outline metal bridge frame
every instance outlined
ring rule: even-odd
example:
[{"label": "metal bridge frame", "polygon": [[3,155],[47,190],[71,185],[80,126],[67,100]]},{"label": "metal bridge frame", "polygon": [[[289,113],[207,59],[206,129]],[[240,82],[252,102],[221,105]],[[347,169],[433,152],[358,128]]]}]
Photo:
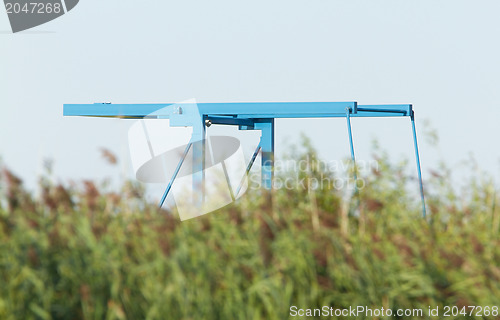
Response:
[{"label": "metal bridge frame", "polygon": [[[213,124],[238,126],[240,130],[261,130],[260,142],[247,168],[248,173],[260,150],[262,162],[261,172],[262,186],[267,189],[272,189],[275,124],[275,119],[284,118],[346,118],[347,122],[351,156],[353,163],[355,163],[355,156],[350,119],[354,117],[409,117],[411,121],[422,207],[422,215],[426,217],[426,210],[415,124],[415,115],[411,104],[385,105],[359,105],[355,102],[246,102],[224,103],[187,103],[133,104],[114,104],[106,103],[84,104],[65,104],[63,108],[64,116],[114,117],[126,119],[170,119],[170,126],[189,126],[193,128],[192,137],[167,187],[160,203],[161,207],[165,200],[181,167],[184,160],[191,148],[193,149],[194,183],[203,190],[206,128]],[[240,184],[233,198],[237,196],[241,188]],[[203,191],[200,198],[193,201],[203,201]]]}]

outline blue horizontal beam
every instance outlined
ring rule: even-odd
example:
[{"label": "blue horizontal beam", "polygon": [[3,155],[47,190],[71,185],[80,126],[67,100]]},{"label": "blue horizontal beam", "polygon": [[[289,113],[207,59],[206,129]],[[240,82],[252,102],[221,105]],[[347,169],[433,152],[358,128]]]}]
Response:
[{"label": "blue horizontal beam", "polygon": [[246,118],[237,118],[225,116],[206,116],[206,120],[210,120],[212,124],[227,125],[250,126],[248,127],[254,126],[254,121],[251,120]]},{"label": "blue horizontal beam", "polygon": [[412,112],[412,104],[396,104],[394,105],[358,105],[358,113],[350,115],[353,117],[392,117],[411,116]]},{"label": "blue horizontal beam", "polygon": [[201,113],[207,115],[236,115],[241,118],[291,118],[330,117],[336,114],[340,115],[345,113],[346,108],[350,108],[355,114],[357,111],[357,106],[356,102],[244,102],[240,103],[199,103],[198,107]]},{"label": "blue horizontal beam", "polygon": [[[243,102],[239,103],[196,103],[201,115],[214,116],[225,116],[229,115],[241,118],[305,118],[324,117],[345,116],[345,111],[348,107],[354,115],[357,111],[357,106],[356,102]],[[132,118],[149,116],[153,114],[163,118],[169,118],[174,112],[174,104],[164,103],[165,104],[109,104],[98,103],[94,104],[64,104],[63,115],[68,116],[84,116],[107,117]],[[194,102],[185,104],[195,106]],[[175,104],[182,107],[183,103]]]},{"label": "blue horizontal beam", "polygon": [[[350,108],[352,117],[391,117],[412,116],[412,104],[384,105],[358,105],[354,102],[243,102],[241,103],[211,103],[185,104],[186,106],[196,106],[202,116],[215,117],[224,117],[231,116],[237,119],[295,118],[308,118],[345,117],[345,109]],[[157,118],[170,118],[175,111],[174,105],[169,103],[159,104],[119,104],[98,103],[94,104],[64,104],[63,115],[68,116],[118,117],[131,119],[148,117]],[[234,120],[223,120],[228,124],[239,124]],[[184,106],[181,102],[175,106]]]},{"label": "blue horizontal beam", "polygon": [[126,118],[145,117],[165,108],[170,110],[164,110],[169,112],[169,116],[173,111],[172,104],[119,104],[97,103],[93,104],[63,104],[63,116],[83,116],[106,117],[121,117]]}]

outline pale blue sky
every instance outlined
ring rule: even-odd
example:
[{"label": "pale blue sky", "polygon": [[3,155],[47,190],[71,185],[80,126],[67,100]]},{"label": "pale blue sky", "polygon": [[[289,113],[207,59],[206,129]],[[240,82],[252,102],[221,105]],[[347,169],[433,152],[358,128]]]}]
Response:
[{"label": "pale blue sky", "polygon": [[[424,175],[442,158],[458,171],[460,162],[472,151],[481,166],[499,178],[500,152],[495,142],[499,134],[500,102],[500,1],[395,0],[391,1],[355,0],[259,1],[178,1],[82,0],[74,10],[58,19],[21,34],[11,34],[5,10],[0,12],[0,109],[0,158],[30,185],[34,185],[43,157],[53,157],[57,175],[66,178],[118,177],[120,169],[112,169],[100,159],[98,147],[110,147],[123,159],[128,157],[126,138],[129,123],[118,120],[62,117],[62,103],[88,103],[108,101],[119,103],[180,101],[192,98],[205,102],[218,101],[357,101],[362,104],[412,103],[416,111]],[[358,159],[369,159],[371,138],[376,136],[395,159],[414,158],[409,119],[352,119],[356,151]],[[277,152],[283,151],[283,142],[294,142],[301,130],[311,137],[325,159],[341,159],[349,155],[345,120],[280,120],[277,124]],[[440,150],[431,147],[424,139],[422,121],[428,118],[440,135]]]}]

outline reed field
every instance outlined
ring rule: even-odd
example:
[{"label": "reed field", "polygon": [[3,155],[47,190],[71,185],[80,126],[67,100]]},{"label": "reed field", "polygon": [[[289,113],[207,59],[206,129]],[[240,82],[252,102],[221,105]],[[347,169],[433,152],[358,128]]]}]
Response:
[{"label": "reed field", "polygon": [[[431,172],[425,182],[428,216],[423,220],[414,174],[406,169],[409,163],[392,163],[383,151],[375,150],[373,156],[379,164],[378,169],[362,174],[367,185],[356,195],[347,198],[345,191],[328,188],[297,190],[278,189],[269,194],[259,191],[250,191],[234,204],[199,218],[180,222],[176,212],[167,212],[144,200],[142,186],[128,181],[117,192],[99,181],[57,182],[46,175],[39,178],[39,191],[36,195],[25,190],[21,181],[4,163],[0,187],[0,319],[269,319],[308,318],[291,316],[291,308],[312,309],[327,306],[335,310],[358,306],[389,309],[423,309],[423,315],[382,317],[361,315],[358,319],[464,319],[473,318],[500,319],[494,309],[500,307],[500,215],[498,189],[488,175],[472,169],[467,187],[458,190],[450,182],[452,172],[443,166]],[[332,176],[337,173],[312,168],[301,178]],[[312,160],[317,156],[313,148],[306,148],[293,157]],[[467,311],[467,315],[443,316],[445,306]],[[428,308],[440,308],[441,315],[435,318],[427,314]],[[469,315],[470,306],[480,306],[482,311]]]}]

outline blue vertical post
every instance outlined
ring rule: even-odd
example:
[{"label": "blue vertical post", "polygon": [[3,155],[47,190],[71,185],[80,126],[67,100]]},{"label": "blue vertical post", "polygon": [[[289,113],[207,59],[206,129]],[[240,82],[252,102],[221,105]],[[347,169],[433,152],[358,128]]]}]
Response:
[{"label": "blue vertical post", "polygon": [[262,166],[261,170],[262,174],[261,179],[263,188],[270,190],[272,189],[273,174],[274,164],[274,118],[270,119],[264,119],[260,121],[255,123],[255,129],[261,130],[261,136],[260,143],[262,158]]},{"label": "blue vertical post", "polygon": [[415,153],[417,166],[418,175],[420,191],[421,196],[422,208],[422,212],[424,219],[426,216],[426,210],[424,194],[423,184],[419,154],[417,139],[415,121],[414,116],[414,112],[412,109],[410,120],[411,118],[413,136]]}]

